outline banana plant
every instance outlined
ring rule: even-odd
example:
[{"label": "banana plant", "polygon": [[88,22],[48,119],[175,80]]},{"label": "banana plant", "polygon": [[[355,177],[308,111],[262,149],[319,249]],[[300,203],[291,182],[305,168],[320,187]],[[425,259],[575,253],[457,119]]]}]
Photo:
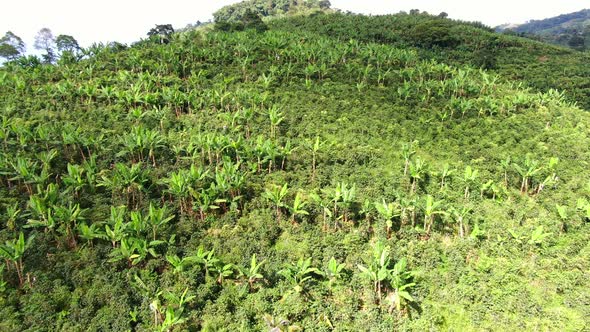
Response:
[{"label": "banana plant", "polygon": [[198,262],[198,257],[196,256],[188,256],[181,258],[179,256],[175,255],[166,255],[165,257],[168,263],[173,267],[175,275],[184,272],[189,266]]},{"label": "banana plant", "polygon": [[339,210],[337,206],[342,206],[342,213],[341,218],[344,222],[348,222],[351,208],[355,200],[356,196],[356,183],[349,187],[348,183],[342,182],[338,182],[333,192],[333,197],[332,199],[334,203],[334,214],[337,214]]},{"label": "banana plant", "polygon": [[[175,293],[168,291],[157,291],[155,295],[151,296],[148,288],[145,284],[139,277],[135,276],[136,281],[135,283],[139,285],[140,290],[146,295],[143,296],[153,298],[149,304],[149,308],[153,315],[154,320],[153,324],[155,331],[164,332],[170,332],[175,327],[185,322],[187,320],[183,316],[186,304],[194,299],[196,297],[188,294],[188,287],[184,289],[183,293],[180,296]],[[166,301],[165,302],[161,301],[162,295]]]},{"label": "banana plant", "polygon": [[156,240],[157,234],[159,228],[164,226],[176,216],[170,215],[165,205],[159,208],[150,203],[146,220],[148,225],[152,227],[152,240]]},{"label": "banana plant", "polygon": [[531,159],[527,156],[522,166],[515,163],[512,164],[514,168],[521,177],[522,181],[520,190],[522,194],[528,193],[530,184],[532,177],[539,173],[544,167],[539,167],[539,163],[537,160]]},{"label": "banana plant", "polygon": [[129,266],[134,266],[148,258],[148,254],[155,258],[159,256],[155,250],[157,246],[164,243],[164,241],[149,241],[132,237],[130,237],[121,239],[119,246],[113,249],[109,255],[109,262],[117,262],[122,260],[126,260]]},{"label": "banana plant", "polygon": [[272,316],[268,314],[263,314],[263,318],[270,332],[298,332],[303,330],[299,325],[293,324],[288,320]]},{"label": "banana plant", "polygon": [[580,198],[577,200],[577,204],[576,206],[577,210],[582,212],[583,213],[583,217],[586,221],[590,221],[590,203],[584,198]]},{"label": "banana plant", "polygon": [[20,181],[24,185],[26,190],[30,196],[33,192],[31,184],[35,183],[35,176],[37,172],[37,162],[31,160],[27,158],[18,156],[15,161],[9,161],[14,171],[14,176],[11,178],[9,178],[9,181]]},{"label": "banana plant", "polygon": [[126,206],[114,207],[112,206],[110,210],[110,217],[108,222],[105,226],[105,233],[107,237],[111,242],[113,248],[117,247],[118,243],[120,243],[122,239],[128,236],[127,231],[127,225],[125,222]]},{"label": "banana plant", "polygon": [[438,215],[445,215],[448,213],[440,209],[444,201],[442,200],[435,200],[432,195],[427,195],[423,202],[422,209],[424,213],[424,229],[427,235],[429,235],[432,227],[434,223],[435,217]]},{"label": "banana plant", "polygon": [[91,248],[93,245],[93,241],[96,239],[107,239],[107,235],[101,230],[102,225],[97,223],[90,224],[90,226],[85,223],[80,223],[77,228],[78,232],[78,237],[86,241],[86,242]]},{"label": "banana plant", "polygon": [[450,212],[455,220],[458,224],[458,235],[462,238],[463,238],[466,232],[466,224],[472,210],[469,206],[464,206],[459,209],[457,208],[452,208],[451,207]]},{"label": "banana plant", "polygon": [[306,284],[316,276],[323,276],[323,272],[316,268],[311,266],[312,264],[312,259],[311,257],[307,259],[300,258],[295,264],[290,263],[286,265],[283,269],[277,273],[282,276],[290,283],[292,287],[292,291],[298,294],[305,290]]},{"label": "banana plant", "polygon": [[210,189],[208,190],[202,189],[199,191],[193,190],[191,187],[190,191],[193,201],[193,210],[199,213],[199,217],[201,221],[204,221],[208,213],[212,211],[216,210],[220,208],[218,204],[222,204],[227,201],[224,199],[216,199],[214,191]]},{"label": "banana plant", "polygon": [[2,293],[6,290],[7,282],[3,280],[5,279],[3,277],[4,273],[5,266],[4,264],[0,264],[0,293]]},{"label": "banana plant", "polygon": [[68,173],[62,176],[62,180],[66,187],[66,192],[73,192],[75,197],[78,198],[81,191],[86,185],[85,169],[80,165],[67,163],[67,171]]},{"label": "banana plant", "polygon": [[338,263],[334,257],[332,257],[329,261],[325,271],[324,274],[328,280],[329,286],[331,289],[333,285],[344,277],[344,269],[346,265],[343,263]]},{"label": "banana plant", "polygon": [[302,216],[309,215],[308,211],[305,210],[305,208],[308,203],[303,199],[303,194],[302,196],[301,192],[297,192],[292,205],[287,207],[291,211],[292,217],[292,223],[296,223],[296,217],[298,216]]},{"label": "banana plant", "polygon": [[77,229],[79,222],[84,221],[84,215],[86,210],[81,208],[79,204],[73,204],[71,202],[67,205],[69,206],[55,205],[53,209],[54,211],[54,220],[59,224],[58,230],[64,234],[67,242],[73,249],[77,245],[76,234],[75,230]]},{"label": "banana plant", "polygon": [[201,245],[197,251],[195,255],[197,262],[202,265],[205,271],[205,278],[207,281],[210,277],[210,271],[215,268],[216,264],[218,264],[220,260],[216,257],[213,249],[209,251],[205,251]]},{"label": "banana plant", "polygon": [[148,173],[142,169],[141,163],[137,163],[130,166],[120,163],[116,163],[109,177],[105,174],[101,174],[101,180],[98,180],[98,186],[104,187],[112,191],[113,199],[117,193],[125,195],[127,206],[131,207],[135,207],[141,202],[142,194],[145,190],[145,186],[148,181]]},{"label": "banana plant", "polygon": [[424,179],[427,171],[426,170],[426,163],[420,158],[416,158],[415,162],[410,162],[409,167],[409,172],[411,180],[411,185],[410,192],[411,194],[415,192],[419,181],[425,180]]},{"label": "banana plant", "polygon": [[219,260],[212,265],[212,270],[217,276],[215,279],[217,283],[217,284],[222,285],[225,279],[231,277],[234,273],[234,265],[232,264],[226,264]]},{"label": "banana plant", "polygon": [[191,180],[189,174],[184,170],[180,170],[171,173],[169,178],[165,178],[162,182],[166,184],[167,186],[166,192],[175,197],[178,202],[180,210],[181,215],[183,215],[189,211],[189,202],[188,198],[190,194],[191,184]]},{"label": "banana plant", "polygon": [[6,241],[4,245],[0,245],[0,257],[13,264],[17,272],[19,283],[19,287],[22,287],[25,281],[24,276],[24,266],[23,259],[25,252],[32,244],[34,236],[30,236],[25,240],[23,232],[20,232],[18,238]]},{"label": "banana plant", "polygon": [[263,197],[270,201],[274,206],[277,219],[280,223],[282,214],[280,209],[286,206],[284,200],[288,193],[288,184],[286,183],[282,186],[277,186],[275,185],[270,188],[267,188],[265,192],[263,193]]},{"label": "banana plant", "polygon": [[386,224],[386,230],[388,239],[391,237],[391,231],[393,224],[393,219],[401,215],[401,210],[398,204],[392,202],[388,203],[384,199],[379,203],[373,203],[377,211]]},{"label": "banana plant", "polygon": [[407,269],[407,262],[406,258],[401,258],[394,266],[393,270],[391,270],[389,278],[392,290],[391,294],[386,298],[391,302],[389,311],[391,312],[394,306],[399,313],[406,307],[408,302],[415,302],[414,298],[409,294],[409,289],[416,285],[414,282],[410,282],[414,272]]},{"label": "banana plant", "polygon": [[147,218],[140,210],[134,210],[129,212],[129,220],[126,224],[126,228],[130,235],[139,238],[143,238],[146,232],[147,226]]},{"label": "banana plant", "polygon": [[402,156],[404,159],[404,176],[406,176],[410,165],[410,161],[413,155],[417,152],[414,147],[414,145],[417,145],[418,141],[414,141],[410,143],[406,143],[402,144],[401,152]]},{"label": "banana plant", "polygon": [[273,139],[276,138],[278,127],[283,121],[284,119],[283,113],[275,106],[268,108],[268,114],[270,122],[270,135]]},{"label": "banana plant", "polygon": [[455,169],[451,169],[448,163],[446,163],[443,167],[443,168],[440,174],[441,179],[440,186],[440,190],[442,190],[445,188],[447,181],[456,171]]},{"label": "banana plant", "polygon": [[412,227],[415,227],[416,215],[417,209],[417,205],[418,197],[406,197],[402,195],[398,195],[398,200],[401,210],[400,215],[401,223],[402,225],[406,224],[411,220]]},{"label": "banana plant", "polygon": [[553,234],[551,233],[545,233],[544,231],[544,227],[541,225],[535,229],[531,235],[530,239],[527,244],[534,245],[541,245],[547,237],[551,236]]},{"label": "banana plant", "polygon": [[11,231],[15,231],[17,227],[17,222],[21,213],[21,211],[19,208],[18,203],[16,203],[9,205],[5,205],[6,213],[5,212],[6,217],[5,224],[7,229]]},{"label": "banana plant", "polygon": [[159,327],[159,332],[169,332],[176,326],[181,324],[185,322],[186,318],[183,317],[184,312],[186,303],[191,301],[196,297],[192,295],[188,295],[189,288],[187,287],[180,296],[179,296],[172,292],[164,292],[163,294],[167,301],[167,305],[164,312],[162,321]]},{"label": "banana plant", "polygon": [[331,209],[331,202],[326,199],[319,194],[315,192],[310,194],[310,198],[312,199],[314,203],[322,212],[323,228],[322,226],[323,231],[327,231],[328,229],[328,219],[332,218],[333,215]]},{"label": "banana plant", "polygon": [[30,195],[28,204],[30,211],[32,217],[27,220],[27,224],[23,227],[29,228],[30,227],[39,228],[43,228],[45,232],[48,232],[54,235],[53,232],[55,231],[57,224],[53,216],[54,212],[52,208],[54,204],[54,201],[49,200],[47,196]]},{"label": "banana plant", "polygon": [[246,269],[238,267],[239,276],[247,281],[250,293],[254,290],[254,284],[262,280],[264,280],[264,276],[260,272],[260,267],[265,263],[265,259],[258,263],[257,261],[256,254],[253,254],[250,261],[250,266]]},{"label": "banana plant", "polygon": [[507,189],[508,185],[508,172],[511,168],[512,164],[511,158],[512,157],[508,156],[506,158],[501,160],[500,163],[501,168],[502,168],[504,179],[504,185]]},{"label": "banana plant", "polygon": [[316,174],[318,154],[325,149],[328,145],[327,141],[322,140],[321,141],[319,136],[316,136],[314,141],[306,141],[306,148],[312,152],[312,176],[311,181],[313,182],[315,180]]},{"label": "banana plant", "polygon": [[481,184],[480,189],[480,198],[483,198],[485,194],[487,196],[491,193],[493,201],[494,200],[496,199],[496,195],[499,193],[499,189],[495,182],[493,180],[489,180],[486,182]]},{"label": "banana plant", "polygon": [[565,224],[565,223],[568,219],[568,213],[567,206],[563,206],[559,204],[557,204],[555,205],[558,215],[563,223]]},{"label": "banana plant", "polygon": [[465,183],[464,199],[468,199],[470,196],[470,188],[475,185],[476,182],[479,175],[479,173],[477,169],[475,169],[468,165],[465,169],[463,179]]},{"label": "banana plant", "polygon": [[372,260],[368,261],[366,267],[360,264],[356,265],[361,272],[361,276],[373,283],[373,289],[377,297],[379,303],[381,303],[382,295],[382,282],[388,278],[390,273],[389,267],[390,261],[389,255],[390,251],[390,246],[385,246],[382,242],[377,242],[374,247]]}]

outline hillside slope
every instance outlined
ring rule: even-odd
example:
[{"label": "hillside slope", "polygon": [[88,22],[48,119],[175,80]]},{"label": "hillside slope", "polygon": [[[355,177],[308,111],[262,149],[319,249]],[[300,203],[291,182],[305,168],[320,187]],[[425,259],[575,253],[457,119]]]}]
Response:
[{"label": "hillside slope", "polygon": [[478,23],[461,22],[424,14],[402,14],[378,16],[372,16],[337,14],[293,18],[269,22],[272,28],[287,31],[299,29],[337,38],[343,41],[354,39],[358,41],[384,43],[397,47],[414,48],[422,59],[431,59],[451,65],[462,66],[466,65],[492,70],[505,79],[511,81],[520,81],[528,86],[540,91],[554,89],[565,91],[571,101],[576,101],[581,108],[590,109],[590,69],[587,65],[590,61],[590,53],[583,53],[523,38],[495,33],[490,29]]},{"label": "hillside slope", "polygon": [[584,49],[590,47],[590,9],[585,9],[580,11],[561,15],[555,17],[539,20],[532,20],[526,23],[509,28],[510,31],[525,34],[530,34],[538,37],[544,41],[560,45],[567,46],[578,49]]},{"label": "hillside slope", "polygon": [[589,113],[571,105],[560,92],[538,93],[489,72],[422,59],[416,50],[360,41],[357,36],[334,38],[309,32],[278,30],[263,32],[208,33],[186,32],[164,46],[146,41],[126,50],[96,48],[94,56],[78,63],[22,67],[13,63],[0,70],[0,200],[2,214],[0,254],[5,260],[0,287],[0,331],[132,330],[247,331],[295,328],[311,331],[472,330],[584,330],[590,313],[590,256]]}]

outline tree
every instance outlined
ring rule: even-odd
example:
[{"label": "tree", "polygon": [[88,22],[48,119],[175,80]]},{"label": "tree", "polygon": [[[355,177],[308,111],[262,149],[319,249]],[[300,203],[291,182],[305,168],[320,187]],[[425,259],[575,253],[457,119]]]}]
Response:
[{"label": "tree", "polygon": [[576,34],[572,36],[568,42],[568,46],[581,51],[585,49],[585,40],[583,36],[579,34]]},{"label": "tree", "polygon": [[51,30],[48,28],[42,28],[35,37],[35,41],[34,45],[35,49],[42,50],[46,52],[46,54],[43,54],[43,59],[45,63],[53,63],[56,57],[55,53],[56,41]]},{"label": "tree", "polygon": [[25,45],[21,38],[17,36],[13,33],[11,31],[7,31],[4,36],[0,40],[0,57],[6,58],[7,60],[11,60],[15,59],[20,56],[25,52]]},{"label": "tree", "polygon": [[157,25],[148,32],[147,35],[151,38],[156,38],[158,39],[160,44],[165,44],[169,43],[170,39],[170,37],[175,31],[172,25],[170,24],[160,24],[162,25]]},{"label": "tree", "polygon": [[80,47],[78,43],[75,38],[69,35],[65,35],[61,34],[63,35],[58,35],[55,41],[58,50],[63,53],[64,52],[69,52],[73,54],[78,53],[76,52],[80,51]]},{"label": "tree", "polygon": [[327,9],[331,8],[331,2],[328,0],[320,0],[318,3],[320,8],[323,9]]},{"label": "tree", "polygon": [[215,22],[215,29],[222,31],[241,31],[250,29],[254,29],[259,32],[263,32],[268,29],[267,25],[263,22],[261,17],[255,10],[248,8],[240,15],[233,17],[229,17],[225,15],[219,11],[214,14]]}]

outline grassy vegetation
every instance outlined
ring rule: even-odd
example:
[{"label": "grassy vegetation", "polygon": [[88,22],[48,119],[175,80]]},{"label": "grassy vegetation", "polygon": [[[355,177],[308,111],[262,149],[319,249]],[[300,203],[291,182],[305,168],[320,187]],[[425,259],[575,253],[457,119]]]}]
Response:
[{"label": "grassy vegetation", "polygon": [[[166,45],[147,40],[128,49],[96,47],[87,59],[50,65],[14,61],[0,70],[0,200],[2,215],[0,254],[4,259],[0,293],[0,330],[43,331],[203,330],[207,331],[290,330],[329,331],[370,330],[582,330],[588,328],[590,183],[588,177],[590,116],[557,90],[538,92],[490,71],[424,58],[420,49],[392,46],[389,41],[358,37],[348,24],[349,38],[289,28],[298,19],[274,22],[269,31],[179,33]],[[338,15],[309,18],[310,26],[327,19],[373,23],[374,18]]]}]

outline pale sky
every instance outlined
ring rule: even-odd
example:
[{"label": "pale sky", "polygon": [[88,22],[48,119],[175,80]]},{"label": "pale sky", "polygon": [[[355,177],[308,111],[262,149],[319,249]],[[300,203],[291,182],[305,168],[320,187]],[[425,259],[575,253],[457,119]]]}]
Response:
[{"label": "pale sky", "polygon": [[[116,41],[128,43],[144,38],[147,32],[156,24],[171,24],[176,28],[181,28],[198,20],[207,21],[213,12],[225,5],[240,1],[232,0],[167,0],[163,1],[143,0],[107,0],[95,1],[73,0],[5,0],[0,11],[0,35],[9,30],[24,39],[29,52],[33,51],[34,35],[43,27],[51,28],[55,36],[62,34],[73,35],[84,48],[95,42],[103,42]],[[372,14],[385,14],[411,10],[415,8],[435,15],[443,11],[448,13],[450,18],[482,22],[491,26],[507,23],[522,23],[531,19],[541,19],[575,11],[590,7],[588,0],[563,0],[555,1],[533,0],[489,0],[485,1],[473,0],[424,0],[402,1],[370,0],[331,0],[332,7],[359,13]]]}]

